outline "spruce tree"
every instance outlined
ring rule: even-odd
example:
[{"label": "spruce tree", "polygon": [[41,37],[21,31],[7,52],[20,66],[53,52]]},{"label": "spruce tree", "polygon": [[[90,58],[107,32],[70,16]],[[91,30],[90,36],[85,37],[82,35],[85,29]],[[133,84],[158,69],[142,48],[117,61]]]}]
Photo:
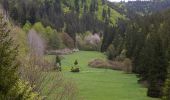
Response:
[{"label": "spruce tree", "polygon": [[78,61],[76,59],[74,63],[75,66],[78,65]]},{"label": "spruce tree", "polygon": [[162,99],[165,100],[170,100],[170,67],[169,65],[168,71],[168,75],[166,76],[168,76],[166,80],[165,85],[163,91],[163,95]]},{"label": "spruce tree", "polygon": [[165,54],[165,50],[163,49],[162,42],[158,34],[157,33],[155,34],[151,34],[149,39],[148,44],[150,44],[150,49],[151,49],[153,50],[149,50],[152,52],[147,52],[148,56],[150,54],[151,59],[148,61],[147,62],[149,63],[147,67],[149,67],[148,72],[148,77],[147,79],[149,84],[148,91],[148,96],[153,97],[161,97],[162,95],[162,88],[164,83],[166,79],[167,71],[168,62]]},{"label": "spruce tree", "polygon": [[10,31],[8,29],[7,23],[5,22],[3,17],[2,16],[1,14],[0,16],[0,99],[7,100],[11,99],[14,97],[11,94],[11,90],[15,85],[18,80],[17,70],[18,66],[18,64],[16,60],[17,54],[18,50],[17,52],[17,47],[12,43],[14,43],[11,37],[10,36]]}]

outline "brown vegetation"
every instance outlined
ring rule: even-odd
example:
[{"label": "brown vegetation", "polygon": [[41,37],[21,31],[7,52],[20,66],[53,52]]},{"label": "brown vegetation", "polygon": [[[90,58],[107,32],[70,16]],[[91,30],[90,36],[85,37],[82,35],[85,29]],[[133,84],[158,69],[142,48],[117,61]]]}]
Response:
[{"label": "brown vegetation", "polygon": [[110,61],[106,61],[101,59],[96,59],[90,62],[89,63],[88,65],[95,68],[103,68],[117,70],[122,70],[122,63]]},{"label": "brown vegetation", "polygon": [[62,33],[61,37],[63,42],[66,47],[70,48],[74,48],[75,47],[74,44],[74,40],[66,33]]},{"label": "brown vegetation", "polygon": [[127,59],[124,59],[123,64],[124,68],[123,66],[123,71],[127,73],[132,73],[132,61],[130,59],[126,58]]},{"label": "brown vegetation", "polygon": [[126,59],[123,61],[116,61],[104,60],[100,59],[96,59],[91,61],[90,61],[88,65],[91,67],[96,68],[102,68],[109,69],[118,70],[122,70],[127,73],[131,73],[132,71],[132,64],[130,59]]},{"label": "brown vegetation", "polygon": [[40,56],[42,57],[44,55],[45,49],[45,43],[43,39],[42,37],[41,39],[41,35],[40,37],[36,31],[32,29],[32,30],[29,31],[28,36],[28,41],[30,48],[30,50],[33,55]]}]

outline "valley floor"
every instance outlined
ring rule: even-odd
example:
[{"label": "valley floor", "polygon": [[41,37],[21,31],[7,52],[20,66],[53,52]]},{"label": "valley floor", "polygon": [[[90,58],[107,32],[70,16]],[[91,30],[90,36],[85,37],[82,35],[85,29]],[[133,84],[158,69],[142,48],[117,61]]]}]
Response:
[{"label": "valley floor", "polygon": [[[106,69],[99,69],[91,68],[88,66],[88,62],[96,58],[102,59],[106,59],[104,54],[103,54],[99,52],[86,51],[82,51],[69,55],[65,55],[63,60],[62,61],[62,67],[63,71],[62,72],[65,77],[74,81],[78,87],[79,93],[79,98],[82,98],[79,100],[157,100],[146,96],[146,93],[147,89],[142,87],[141,85],[137,83],[137,77],[133,74],[126,74],[121,71],[117,71]],[[78,60],[79,65],[81,72],[79,73],[73,73],[69,72],[74,63],[75,60]],[[50,77],[54,77],[55,74],[56,76],[56,72],[51,72],[48,74],[50,79]],[[50,60],[55,60],[55,56],[49,56]],[[51,100],[53,99],[52,95],[47,99]],[[48,84],[48,82],[45,83]]]}]

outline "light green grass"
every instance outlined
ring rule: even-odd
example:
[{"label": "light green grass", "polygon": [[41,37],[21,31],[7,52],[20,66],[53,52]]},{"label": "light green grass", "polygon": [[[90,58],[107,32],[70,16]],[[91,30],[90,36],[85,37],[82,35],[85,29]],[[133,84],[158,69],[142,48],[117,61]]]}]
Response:
[{"label": "light green grass", "polygon": [[[82,98],[84,99],[82,100],[157,100],[146,96],[146,88],[141,87],[141,85],[139,84],[137,84],[137,79],[135,75],[131,74],[124,74],[123,72],[119,71],[110,70],[102,69],[97,69],[88,67],[88,62],[92,60],[92,59],[99,58],[105,59],[105,57],[102,53],[96,52],[85,51],[81,51],[70,55],[66,55],[62,61],[62,68],[64,69],[62,73],[64,74],[64,76],[70,79],[70,78],[74,80],[78,86],[79,92],[79,97]],[[78,60],[80,69],[82,71],[79,73],[73,73],[69,72],[72,65],[73,67],[74,63],[74,62],[76,59]],[[55,58],[52,55],[50,58],[51,60]]]}]

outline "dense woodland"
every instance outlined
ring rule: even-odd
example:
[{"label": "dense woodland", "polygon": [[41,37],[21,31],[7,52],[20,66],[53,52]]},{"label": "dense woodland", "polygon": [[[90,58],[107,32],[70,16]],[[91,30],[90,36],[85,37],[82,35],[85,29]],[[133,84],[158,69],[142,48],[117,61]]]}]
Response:
[{"label": "dense woodland", "polygon": [[109,6],[114,9],[120,13],[125,15],[129,18],[131,19],[135,18],[134,15],[138,15],[143,16],[147,14],[148,16],[148,14],[151,15],[151,14],[163,11],[166,9],[170,8],[169,5],[170,5],[170,1],[168,0],[155,0],[145,1],[140,0],[133,2],[134,1],[130,1],[126,3],[125,2],[117,3],[119,4],[108,2],[108,4]]},{"label": "dense woodland", "polygon": [[[0,0],[1,3],[4,10],[4,15],[9,19],[11,23],[22,28],[22,30],[28,35],[31,48],[36,48],[37,45],[40,47],[36,49],[31,49],[32,55],[43,55],[48,50],[53,50],[65,48],[77,48],[81,50],[87,50],[100,51],[106,54],[108,59],[114,61],[120,61],[129,58],[132,62],[132,70],[139,78],[138,82],[148,88],[147,96],[161,98],[164,100],[170,100],[170,7],[170,0],[154,1],[141,1],[113,3],[103,0]],[[3,80],[5,75],[9,73],[9,76],[6,76],[4,81],[0,83],[0,98],[9,99],[10,96],[17,100],[19,99],[32,98],[40,98],[41,93],[38,95],[37,89],[31,88],[32,86],[27,84],[22,81],[22,78],[18,77],[17,70],[18,65],[15,60],[17,56],[17,47],[9,37],[10,32],[8,27],[3,20],[4,19],[1,14],[0,23],[0,44],[0,52],[1,57],[0,64],[0,72],[7,72],[0,74],[1,81]],[[24,89],[22,93],[15,94],[19,86],[12,86],[13,83],[22,84],[25,89],[30,88],[30,91],[25,92]],[[32,44],[32,41],[36,41],[36,45]],[[35,58],[37,62],[40,59]],[[8,59],[2,58],[7,56]],[[9,47],[11,51],[7,51]],[[38,63],[38,65],[44,66],[42,65]],[[42,48],[40,51],[39,48]],[[26,50],[27,54],[28,50]]]},{"label": "dense woodland", "polygon": [[[108,58],[110,59],[114,59],[119,57],[126,52],[126,57],[130,58],[133,62],[133,72],[138,74],[140,78],[139,82],[141,83],[142,82],[147,81],[148,93],[147,95],[153,97],[161,97],[163,94],[162,86],[163,87],[166,80],[167,79],[166,85],[168,85],[168,79],[167,80],[168,74],[169,64],[170,58],[169,60],[170,53],[169,49],[170,44],[169,23],[169,14],[170,10],[166,10],[162,11],[162,9],[168,7],[169,4],[168,1],[160,2],[157,3],[159,4],[154,4],[151,6],[147,5],[153,3],[151,2],[144,2],[138,1],[136,2],[131,2],[127,3],[125,8],[130,9],[132,9],[128,11],[132,11],[130,19],[118,21],[118,23],[116,29],[116,34],[112,41],[112,44],[109,46],[108,51]],[[135,7],[139,9],[132,8],[136,6],[127,6],[133,4],[140,5]],[[140,9],[141,6],[147,6],[151,8],[145,9],[145,7]],[[151,11],[152,14],[144,12],[146,10]],[[135,13],[141,13],[139,12],[143,12],[143,15],[141,16]],[[169,92],[167,88],[169,87],[167,86],[165,89],[166,92]],[[152,10],[152,8],[156,7],[158,8],[153,10]],[[165,7],[162,5],[166,3]],[[157,13],[154,13],[155,11],[156,10]],[[134,9],[134,11],[131,10]],[[165,94],[168,95],[170,94]]]},{"label": "dense woodland", "polygon": [[[60,32],[64,31],[67,32],[75,41],[75,33],[83,33],[87,31],[90,31],[94,33],[101,32],[103,33],[105,22],[107,22],[107,24],[114,24],[116,19],[112,20],[110,17],[113,12],[110,7],[109,7],[105,4],[105,0],[92,0],[94,1],[86,0],[43,0],[45,1],[37,0],[26,1],[24,0],[1,0],[2,4],[4,5],[4,9],[6,10],[7,15],[11,16],[11,17],[15,23],[20,23],[18,24],[23,25],[28,21],[32,24],[39,21],[46,25],[44,26],[49,25],[54,28],[58,31]],[[115,17],[115,16],[116,15],[112,16]]]}]

